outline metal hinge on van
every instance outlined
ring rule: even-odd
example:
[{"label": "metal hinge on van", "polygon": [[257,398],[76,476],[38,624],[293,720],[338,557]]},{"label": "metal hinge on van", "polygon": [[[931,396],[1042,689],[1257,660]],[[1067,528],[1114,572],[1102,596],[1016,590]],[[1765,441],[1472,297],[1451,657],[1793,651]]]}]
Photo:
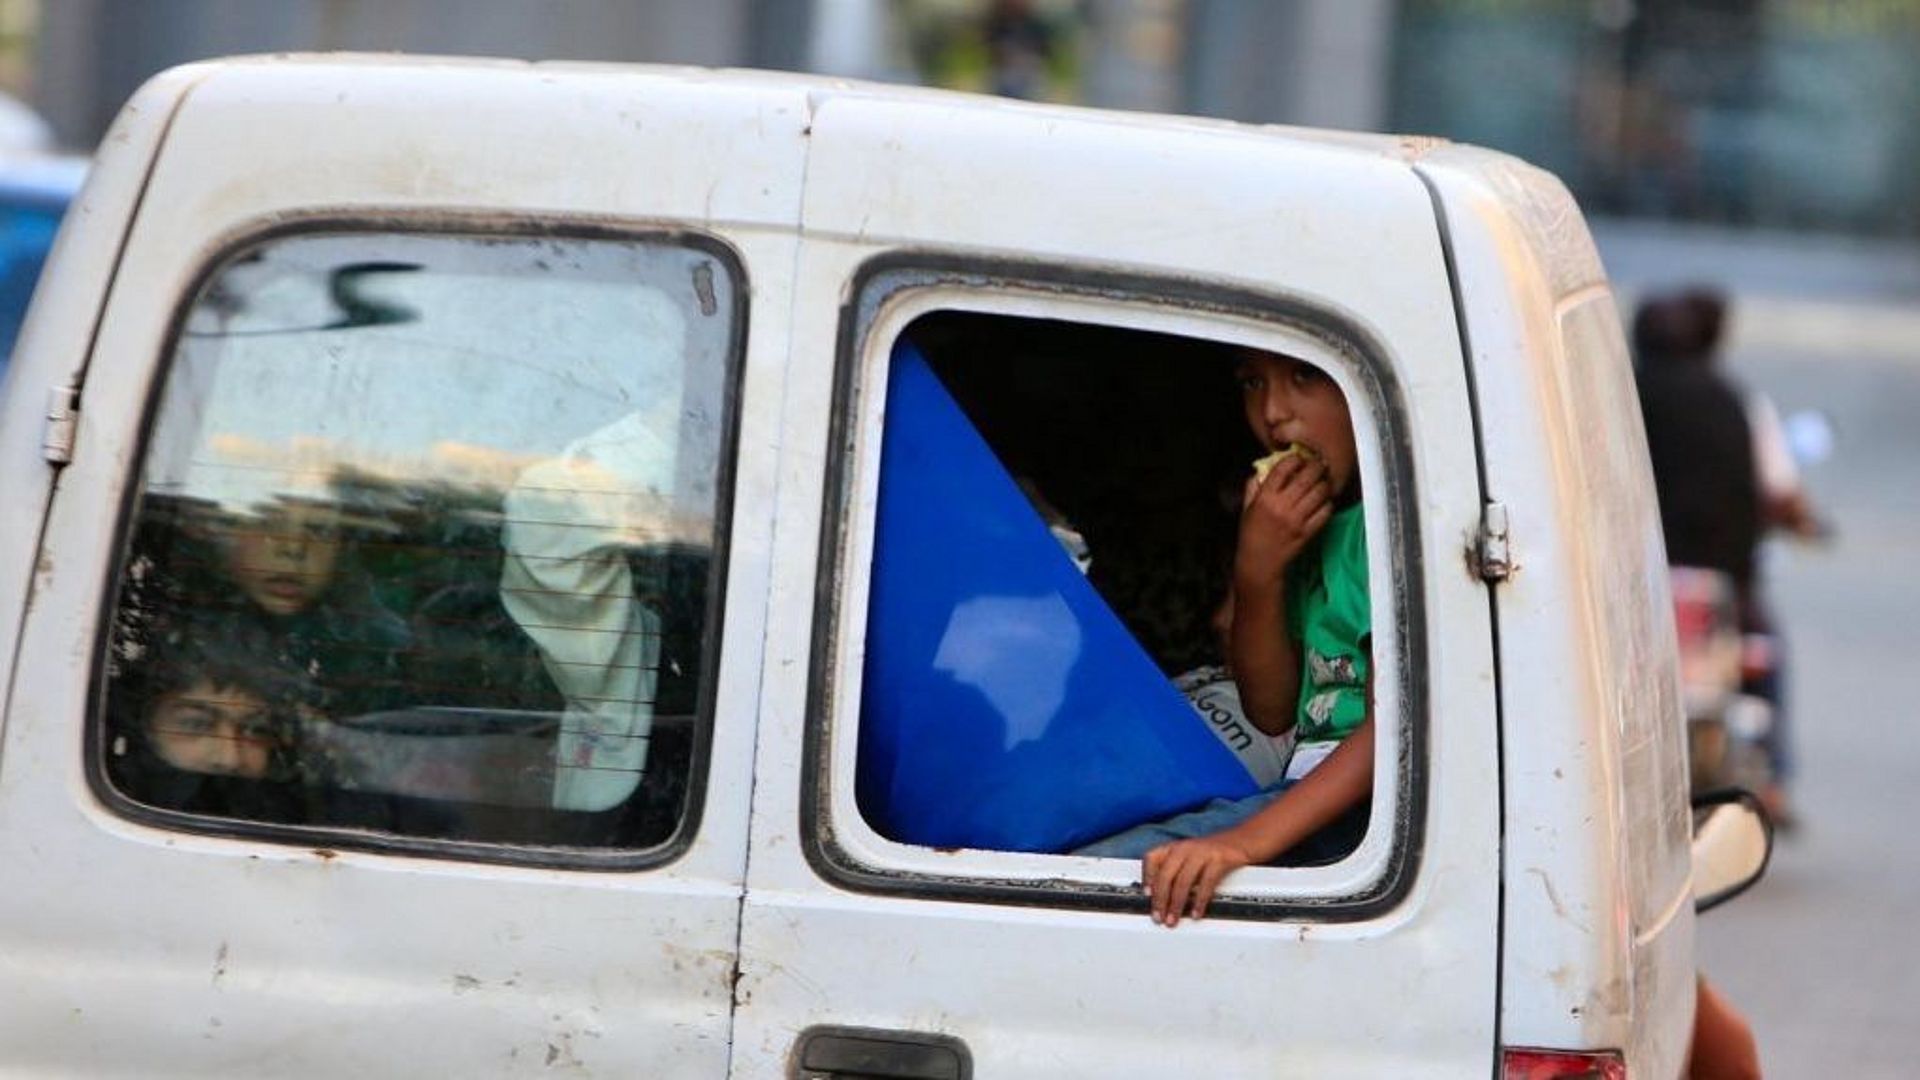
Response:
[{"label": "metal hinge on van", "polygon": [[1471,556],[1472,568],[1479,578],[1491,584],[1507,580],[1514,571],[1512,557],[1507,507],[1501,502],[1489,502],[1483,505],[1481,519]]},{"label": "metal hinge on van", "polygon": [[77,402],[79,390],[76,385],[69,384],[51,389],[49,396],[43,440],[43,458],[56,468],[70,463],[73,456],[77,427]]}]

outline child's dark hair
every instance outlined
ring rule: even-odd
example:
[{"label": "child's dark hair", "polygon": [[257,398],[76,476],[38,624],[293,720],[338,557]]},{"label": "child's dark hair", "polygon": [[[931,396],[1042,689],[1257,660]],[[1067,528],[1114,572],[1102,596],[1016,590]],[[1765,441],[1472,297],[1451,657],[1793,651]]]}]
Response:
[{"label": "child's dark hair", "polygon": [[299,709],[316,703],[320,691],[309,676],[278,661],[262,629],[248,620],[210,615],[167,621],[148,636],[137,659],[123,660],[114,681],[112,698],[120,732],[143,747],[148,744],[155,707],[168,696],[200,686],[240,691],[260,699],[272,717],[268,737],[279,746],[291,746],[297,734]]},{"label": "child's dark hair", "polygon": [[[314,689],[308,676],[275,660],[240,620],[216,618],[178,620],[164,617],[146,625],[135,641],[117,642],[107,701],[110,735],[103,764],[113,785],[146,804],[174,811],[293,823],[309,820],[307,801],[299,784],[300,706],[311,702]],[[201,685],[256,696],[268,707],[257,737],[268,743],[268,758],[262,774],[243,776],[191,771],[176,766],[156,745],[157,708],[166,698]]]},{"label": "child's dark hair", "polygon": [[149,701],[202,684],[248,692],[271,705],[310,703],[316,691],[310,679],[278,662],[260,630],[242,620],[216,617],[189,618],[162,632],[148,659],[142,689]]}]

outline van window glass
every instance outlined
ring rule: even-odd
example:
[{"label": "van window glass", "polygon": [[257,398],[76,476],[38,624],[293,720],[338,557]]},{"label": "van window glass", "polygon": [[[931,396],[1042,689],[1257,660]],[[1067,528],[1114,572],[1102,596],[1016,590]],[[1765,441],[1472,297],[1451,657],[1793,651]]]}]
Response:
[{"label": "van window glass", "polygon": [[[1092,855],[1083,846],[1221,799],[1255,798],[1307,770],[1369,715],[1370,597],[1358,457],[1344,393],[1326,371],[1293,358],[1189,338],[1057,321],[942,312],[912,323],[890,357],[865,643],[856,793],[863,818],[887,839],[933,847]],[[1306,548],[1282,568],[1292,601],[1276,618],[1275,632],[1293,643],[1294,696],[1263,711],[1266,732],[1240,701],[1247,682],[1229,673],[1233,647],[1226,609],[1253,463],[1278,448],[1250,413],[1248,386],[1266,378],[1264,363],[1327,402],[1327,426],[1285,429],[1328,474],[1325,518]],[[1332,862],[1350,852],[1365,830],[1368,801],[1363,791],[1336,830],[1280,857],[1285,864]]]},{"label": "van window glass", "polygon": [[380,837],[576,848],[647,849],[674,837],[699,781],[701,716],[713,675],[732,358],[738,348],[732,264],[707,250],[666,241],[357,234],[296,236],[267,242],[223,263],[184,315],[151,429],[119,585],[107,659],[100,763],[113,790],[146,808],[271,825],[359,830]]}]

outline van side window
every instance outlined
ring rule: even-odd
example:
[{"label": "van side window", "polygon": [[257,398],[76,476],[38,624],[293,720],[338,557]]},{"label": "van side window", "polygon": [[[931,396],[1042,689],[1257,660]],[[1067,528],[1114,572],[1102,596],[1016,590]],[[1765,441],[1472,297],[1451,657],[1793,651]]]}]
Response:
[{"label": "van side window", "polygon": [[219,830],[232,824],[350,831],[380,839],[642,852],[676,838],[698,793],[714,664],[740,287],[730,258],[686,241],[358,233],[282,237],[240,252],[212,272],[184,317],[157,404],[129,527],[106,663],[98,765],[117,799],[186,827]]},{"label": "van side window", "polygon": [[[891,350],[878,471],[870,595],[866,612],[855,788],[861,818],[884,839],[923,847],[1113,857],[1137,860],[1144,851],[1100,841],[1216,803],[1265,799],[1322,762],[1371,716],[1371,595],[1358,454],[1344,391],[1325,368],[1284,354],[1164,333],[1042,319],[940,311],[914,321]],[[1296,454],[1281,474],[1325,475],[1313,537],[1273,572],[1285,576],[1287,603],[1274,616],[1293,680],[1256,705],[1259,675],[1234,674],[1233,576],[1255,467]],[[1276,857],[1278,865],[1323,865],[1348,855],[1367,830],[1369,797],[1357,790],[1347,817]]]}]

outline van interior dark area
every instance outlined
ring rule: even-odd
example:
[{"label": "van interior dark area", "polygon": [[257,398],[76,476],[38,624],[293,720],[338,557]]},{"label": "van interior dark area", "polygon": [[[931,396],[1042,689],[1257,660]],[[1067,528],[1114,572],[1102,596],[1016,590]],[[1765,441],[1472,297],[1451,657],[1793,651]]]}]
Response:
[{"label": "van interior dark area", "polygon": [[1208,620],[1226,591],[1241,492],[1251,462],[1263,452],[1245,424],[1233,375],[1235,347],[1167,334],[1050,320],[942,311],[917,320],[906,332],[991,448],[1050,524],[1067,524],[1086,541],[1089,581],[1168,676],[1222,659]]}]

